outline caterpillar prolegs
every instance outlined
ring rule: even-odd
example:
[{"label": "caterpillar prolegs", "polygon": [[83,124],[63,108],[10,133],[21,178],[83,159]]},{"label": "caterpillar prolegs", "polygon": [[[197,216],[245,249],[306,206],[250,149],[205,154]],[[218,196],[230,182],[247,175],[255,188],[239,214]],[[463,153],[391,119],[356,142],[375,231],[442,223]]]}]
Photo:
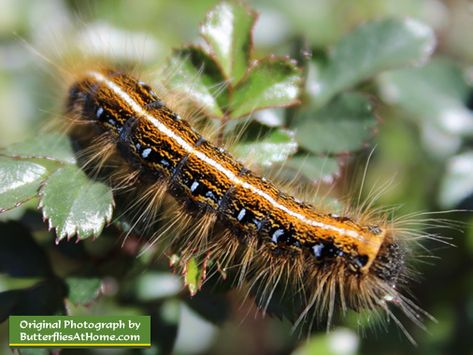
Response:
[{"label": "caterpillar prolegs", "polygon": [[[154,238],[166,248],[178,250],[184,261],[196,255],[208,255],[224,269],[236,269],[239,285],[247,285],[253,290],[260,308],[266,309],[277,288],[300,309],[297,324],[328,316],[329,322],[336,308],[346,309],[384,311],[402,327],[389,308],[389,304],[394,304],[416,323],[420,324],[419,315],[423,311],[401,293],[410,273],[405,261],[409,250],[406,242],[387,219],[374,222],[364,218],[326,213],[284,192],[268,180],[252,172],[225,150],[211,143],[191,127],[187,120],[169,108],[161,96],[145,83],[122,71],[106,68],[99,68],[81,73],[69,89],[66,105],[66,116],[70,122],[69,134],[89,156],[84,166],[88,169],[105,172],[109,182],[118,194],[126,184],[127,197],[146,206],[145,211],[138,214],[136,226],[142,218]],[[178,206],[164,228],[172,235],[171,239],[161,239],[162,232],[153,230],[164,195],[172,196]]]}]

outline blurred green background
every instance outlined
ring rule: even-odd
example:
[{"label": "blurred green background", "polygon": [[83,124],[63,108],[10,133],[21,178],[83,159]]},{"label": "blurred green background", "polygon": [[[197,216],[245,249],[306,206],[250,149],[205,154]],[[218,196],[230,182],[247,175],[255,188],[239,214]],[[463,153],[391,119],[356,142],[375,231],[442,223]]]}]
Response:
[{"label": "blurred green background", "polygon": [[[426,66],[382,72],[361,86],[376,97],[377,132],[368,147],[376,147],[369,166],[366,186],[377,186],[390,179],[394,181],[376,204],[383,206],[399,206],[398,214],[454,209],[473,209],[473,91],[473,2],[466,0],[364,0],[356,1],[334,0],[260,0],[247,2],[260,13],[254,34],[256,57],[272,53],[301,58],[301,48],[310,50],[316,60],[352,29],[368,20],[389,17],[413,17],[427,24],[435,31],[438,46]],[[241,305],[237,292],[228,296],[200,294],[192,302],[178,295],[181,285],[178,277],[166,272],[165,261],[135,259],[133,251],[121,250],[111,230],[93,242],[53,244],[54,237],[44,229],[39,215],[22,208],[0,215],[2,222],[19,218],[33,230],[35,240],[50,261],[56,274],[63,275],[91,264],[100,266],[108,276],[99,279],[91,276],[87,285],[72,278],[67,279],[69,287],[89,287],[92,293],[100,290],[102,294],[96,301],[89,294],[77,302],[65,302],[70,313],[152,314],[158,320],[154,327],[159,337],[158,346],[144,351],[112,349],[114,353],[152,353],[171,349],[175,337],[174,353],[186,354],[473,354],[473,222],[467,213],[448,214],[448,218],[466,223],[458,230],[441,231],[456,247],[428,241],[425,245],[435,256],[418,265],[423,274],[422,281],[412,286],[412,293],[422,307],[435,316],[438,322],[426,321],[427,332],[407,324],[409,330],[419,344],[414,348],[391,323],[384,329],[366,329],[351,315],[330,333],[318,332],[306,342],[291,337],[290,324],[274,318],[255,318],[248,310],[252,303]],[[217,1],[120,1],[0,0],[0,147],[31,137],[59,108],[57,84],[46,69],[49,64],[29,50],[21,38],[51,58],[65,45],[78,46],[94,43],[90,50],[103,51],[104,42],[110,52],[124,61],[138,61],[151,68],[158,68],[171,53],[171,49],[198,39],[199,25]],[[15,233],[26,233],[9,224],[2,224],[0,238]],[[0,291],[26,286],[12,283],[0,274]],[[0,327],[1,352],[6,353],[6,321]],[[108,353],[112,350],[65,350],[63,354],[84,353]],[[201,307],[214,309],[213,317],[198,311]],[[353,161],[367,161],[365,152]],[[62,297],[59,291],[51,299]]]}]

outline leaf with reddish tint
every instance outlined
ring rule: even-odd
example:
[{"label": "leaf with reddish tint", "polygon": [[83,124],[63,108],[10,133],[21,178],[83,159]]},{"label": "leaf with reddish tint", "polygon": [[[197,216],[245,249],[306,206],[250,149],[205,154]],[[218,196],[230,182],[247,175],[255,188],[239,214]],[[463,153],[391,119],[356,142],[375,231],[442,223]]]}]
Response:
[{"label": "leaf with reddish tint", "polygon": [[194,257],[189,260],[185,266],[184,271],[184,280],[185,284],[189,290],[191,296],[195,295],[200,289],[202,285],[203,279],[203,272],[204,272],[198,264]]}]

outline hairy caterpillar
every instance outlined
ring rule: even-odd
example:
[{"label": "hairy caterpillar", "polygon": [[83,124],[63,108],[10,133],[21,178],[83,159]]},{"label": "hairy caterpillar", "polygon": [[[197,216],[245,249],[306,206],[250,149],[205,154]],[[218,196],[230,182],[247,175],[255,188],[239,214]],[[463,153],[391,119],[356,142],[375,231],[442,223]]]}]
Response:
[{"label": "hairy caterpillar", "polygon": [[[278,288],[301,311],[297,324],[327,315],[329,324],[336,306],[345,309],[384,311],[402,327],[389,308],[389,303],[397,306],[413,321],[420,325],[419,314],[424,312],[400,292],[411,275],[405,261],[409,250],[405,239],[387,219],[337,215],[319,211],[314,207],[286,194],[269,181],[251,172],[224,150],[209,142],[192,128],[185,118],[168,108],[165,101],[146,84],[122,71],[101,67],[78,74],[67,93],[66,116],[69,121],[69,134],[83,150],[86,169],[105,174],[116,191],[126,190],[126,198],[133,200],[132,206],[145,205],[145,210],[138,212],[133,225],[145,224],[144,230],[152,233],[153,238],[173,250],[178,250],[184,261],[197,255],[208,256],[219,263],[222,269],[237,269],[238,284],[248,284],[256,296],[259,306],[265,310]],[[160,204],[166,193],[179,202],[164,230],[153,231]],[[170,229],[172,240],[162,240]]]},{"label": "hairy caterpillar", "polygon": [[[428,0],[422,9],[414,5],[396,7],[364,3],[330,2],[321,10],[318,2],[257,1],[259,16],[252,30],[254,37],[241,54],[250,53],[246,67],[249,71],[269,53],[294,57],[306,84],[299,89],[301,104],[285,110],[272,105],[253,105],[262,96],[249,94],[251,103],[227,110],[239,83],[218,71],[209,72],[201,60],[185,65],[186,83],[182,71],[166,63],[182,63],[176,52],[184,46],[186,53],[211,53],[204,37],[190,46],[183,43],[197,39],[198,24],[207,25],[204,15],[213,6],[209,2],[139,1],[131,8],[129,2],[76,2],[46,1],[24,6],[8,1],[10,11],[1,12],[11,20],[3,21],[1,100],[0,205],[2,265],[9,260],[37,268],[29,248],[19,245],[10,251],[5,240],[19,240],[20,234],[4,225],[6,218],[29,229],[48,256],[56,277],[41,283],[30,299],[23,299],[24,307],[68,314],[123,314],[133,307],[134,311],[151,316],[153,322],[169,319],[169,304],[175,304],[173,327],[200,340],[202,327],[193,325],[181,310],[190,305],[194,318],[213,323],[214,345],[205,353],[288,353],[290,348],[315,344],[308,353],[324,353],[320,340],[343,344],[338,334],[341,325],[359,341],[359,353],[413,353],[412,347],[383,307],[389,308],[419,345],[415,352],[463,353],[472,347],[468,324],[472,324],[468,287],[471,279],[471,233],[438,230],[439,215],[417,213],[460,206],[441,202],[440,198],[468,193],[468,170],[463,185],[457,174],[471,162],[470,126],[460,96],[472,87],[463,87],[462,74],[469,74],[466,57],[453,50],[466,38],[454,34],[467,33],[468,21],[458,28],[458,15],[468,14],[460,3],[441,7],[445,26],[439,26],[439,2]],[[223,147],[254,173],[269,178],[279,190],[312,204],[321,214],[336,213],[364,225],[377,225],[390,232],[407,254],[395,289],[435,316],[439,322],[423,319],[427,333],[407,319],[392,297],[374,297],[376,312],[351,309],[336,299],[332,310],[320,300],[298,321],[300,326],[315,324],[310,339],[299,326],[293,335],[285,311],[296,322],[316,291],[298,288],[295,271],[286,286],[287,271],[277,282],[278,261],[251,264],[244,261],[245,245],[238,245],[234,233],[217,221],[204,238],[219,242],[212,251],[204,239],[190,237],[213,221],[205,215],[188,221],[199,209],[185,209],[167,193],[160,195],[146,183],[133,178],[134,169],[116,153],[116,144],[107,160],[103,144],[85,138],[75,157],[69,146],[87,136],[86,126],[73,116],[72,141],[65,135],[38,132],[38,128],[56,118],[67,125],[63,107],[68,88],[86,72],[103,68],[119,69],[153,87],[164,103],[217,147]],[[6,189],[9,166],[19,167],[33,162],[48,171],[26,187],[36,187],[6,206],[4,196],[18,193]],[[96,282],[99,297],[83,308],[74,301],[75,294],[85,292],[90,279]],[[100,216],[96,223],[82,219],[64,201],[77,202],[77,190],[83,189],[82,201],[90,202],[75,210]],[[372,108],[360,112],[358,104],[347,110],[347,103],[338,100],[354,93]],[[174,335],[154,327],[153,342],[159,347]],[[175,281],[174,293],[162,296],[161,274]],[[453,238],[456,249],[429,239],[429,232]],[[55,298],[50,294],[71,278],[82,278]],[[426,37],[442,39],[433,53],[426,49]],[[239,31],[218,30],[219,35],[239,34],[241,39],[251,37],[239,27]],[[52,212],[54,208],[73,222],[65,225]],[[107,193],[87,194],[86,186],[101,187]],[[202,106],[198,122],[188,101]],[[211,95],[197,98],[190,89],[206,89]],[[319,94],[338,86],[330,102]],[[384,25],[395,16],[398,26],[372,25],[373,18]],[[40,55],[30,56],[23,42],[28,42]],[[229,120],[213,112],[211,98]],[[100,169],[99,182],[86,177],[81,167],[93,176]],[[233,259],[221,257],[224,250],[236,249]],[[273,148],[293,144],[291,154]],[[6,322],[0,331],[6,353]],[[439,133],[438,124],[449,126],[447,135]],[[236,114],[245,106],[253,111],[248,115]],[[330,313],[331,332],[323,332]],[[9,308],[2,293],[1,310]],[[26,139],[23,143],[3,149],[8,144]],[[16,291],[9,299],[22,302]],[[346,64],[328,72],[333,63]],[[289,186],[281,179],[289,180],[299,174]],[[174,351],[182,353],[178,339]],[[450,175],[449,187],[441,186]],[[176,275],[169,274],[171,261]],[[227,294],[221,292],[240,283]],[[281,254],[281,260],[296,260]],[[102,184],[111,180],[113,189]],[[471,208],[470,200],[460,207]],[[219,66],[231,61],[217,60]],[[424,30],[431,25],[436,33]],[[361,113],[351,119],[348,113]],[[270,144],[272,151],[262,154]]]},{"label": "hairy caterpillar", "polygon": [[[402,327],[390,310],[392,304],[396,305],[417,323],[421,310],[403,296],[405,283],[415,275],[406,264],[413,256],[411,250],[413,231],[373,209],[369,197],[364,206],[346,207],[344,212],[337,210],[338,216],[320,202],[310,206],[297,201],[294,196],[310,202],[314,194],[313,185],[307,196],[300,197],[293,187],[282,188],[274,179],[272,184],[244,168],[254,168],[249,164],[239,162],[221,150],[223,138],[234,134],[220,135],[218,143],[212,145],[212,138],[195,123],[180,99],[158,89],[159,98],[138,78],[151,83],[153,78],[129,69],[110,69],[124,66],[92,64],[88,61],[77,68],[76,63],[88,58],[76,57],[60,70],[73,75],[67,88],[66,120],[70,125],[68,132],[79,148],[77,156],[84,170],[110,184],[113,188],[118,210],[124,208],[131,227],[126,236],[132,235],[120,252],[127,250],[139,237],[151,251],[164,250],[180,256],[177,267],[185,268],[194,257],[202,268],[225,276],[233,273],[231,280],[250,290],[263,312],[273,313],[273,301],[282,298],[282,306],[296,309],[294,321],[303,326],[328,318],[328,325],[339,310],[354,309],[361,312],[365,309],[385,312]],[[217,78],[212,87],[227,85],[224,79]],[[208,141],[192,130],[191,126],[199,130]],[[120,213],[115,213],[115,220],[122,221]],[[65,236],[58,230],[57,241]],[[160,81],[166,82],[166,76],[158,75]],[[202,276],[210,283],[216,278]],[[43,217],[51,220],[43,208]],[[427,235],[415,234],[420,239]]]}]

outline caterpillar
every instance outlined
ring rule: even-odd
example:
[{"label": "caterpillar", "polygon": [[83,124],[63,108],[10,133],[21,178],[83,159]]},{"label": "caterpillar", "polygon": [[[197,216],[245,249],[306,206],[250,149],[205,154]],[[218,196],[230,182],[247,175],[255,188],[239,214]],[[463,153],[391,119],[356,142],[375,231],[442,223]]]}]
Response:
[{"label": "caterpillar", "polygon": [[[222,270],[235,270],[238,285],[248,287],[256,299],[259,307],[266,310],[272,298],[278,294],[299,310],[295,325],[310,325],[315,319],[326,318],[329,325],[336,309],[383,312],[396,322],[411,340],[410,336],[390,308],[393,304],[418,325],[422,326],[421,315],[428,315],[402,292],[412,275],[407,262],[409,254],[408,241],[386,217],[339,215],[323,211],[284,192],[269,180],[253,172],[222,148],[210,142],[193,128],[184,115],[170,108],[160,93],[125,71],[100,66],[82,72],[75,77],[68,90],[65,106],[65,116],[68,121],[68,132],[85,158],[84,169],[104,175],[118,195],[123,194],[132,207],[145,206],[142,211],[136,212],[133,226],[151,234],[152,241],[162,244],[165,249],[177,250],[184,262],[197,255],[216,260]],[[174,201],[165,227],[155,231],[160,205],[168,196]]]}]

